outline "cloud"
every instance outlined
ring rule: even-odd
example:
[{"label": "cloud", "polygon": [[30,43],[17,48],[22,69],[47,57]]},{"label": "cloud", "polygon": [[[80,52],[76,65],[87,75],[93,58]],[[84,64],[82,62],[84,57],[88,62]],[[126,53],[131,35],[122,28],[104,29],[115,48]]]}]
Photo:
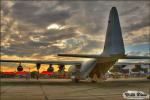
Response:
[{"label": "cloud", "polygon": [[[147,1],[139,2],[141,1],[130,1],[126,2],[122,1],[106,1],[108,2],[102,1],[72,1],[68,2],[64,1],[21,1],[2,1],[1,18],[1,41],[3,45],[1,45],[2,51],[1,50],[2,55],[6,55],[13,56],[13,55],[30,57],[31,56],[43,58],[52,54],[63,53],[95,53],[101,51],[103,48],[106,30],[108,21],[109,13],[111,7],[116,6],[118,10],[120,16],[120,20],[123,34],[126,46],[127,45],[144,43],[148,42],[149,32],[147,31],[150,26],[149,19],[149,6]],[[62,26],[67,26],[67,28],[52,30],[53,29],[47,30],[48,25],[55,24]]]},{"label": "cloud", "polygon": [[[33,25],[37,27],[44,28],[50,23],[58,22],[62,23],[60,22],[65,22],[66,19],[70,17],[70,12],[66,9],[59,11],[61,10],[55,10],[55,9],[54,5],[51,5],[49,1],[48,3],[49,5],[48,7],[46,3],[45,3],[41,5],[37,2],[31,1],[27,1],[29,2],[17,2],[13,5],[12,10],[13,10],[12,14],[13,18],[17,19],[18,20],[27,24],[29,24]],[[55,5],[56,7],[59,5]]]},{"label": "cloud", "polygon": [[142,28],[150,26],[150,21],[148,20],[144,20],[149,18],[149,16],[148,16],[147,16],[140,21],[141,22],[131,23],[129,26],[125,27],[124,28],[124,29],[126,33],[130,32],[141,29]]},{"label": "cloud", "polygon": [[149,33],[150,35],[149,31],[150,27],[148,26],[149,27],[140,28],[134,31],[130,31],[129,33],[125,34],[124,35],[124,40],[126,44],[131,46],[132,45],[145,44],[149,44],[149,38],[150,40]]},{"label": "cloud", "polygon": [[150,53],[148,52],[135,51],[131,51],[127,53],[129,54],[127,55],[135,56],[133,55],[142,56],[146,56],[150,55]]}]

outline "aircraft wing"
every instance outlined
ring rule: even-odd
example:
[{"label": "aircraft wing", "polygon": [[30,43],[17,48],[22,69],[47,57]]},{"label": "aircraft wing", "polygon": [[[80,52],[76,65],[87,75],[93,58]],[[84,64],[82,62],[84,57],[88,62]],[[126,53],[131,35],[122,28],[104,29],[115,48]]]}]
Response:
[{"label": "aircraft wing", "polygon": [[71,57],[75,57],[88,58],[97,58],[101,59],[112,58],[125,59],[150,59],[150,56],[133,56],[119,55],[97,55],[83,54],[58,54],[58,56]]},{"label": "aircraft wing", "polygon": [[46,61],[36,60],[0,60],[0,62],[8,62],[21,63],[26,63],[39,64],[59,64],[72,65],[78,65],[82,63],[82,61],[48,61],[44,60]]},{"label": "aircraft wing", "polygon": [[[100,56],[101,55],[97,55],[85,54],[58,54],[58,56],[70,57],[74,57],[87,58],[99,58]],[[103,57],[102,55],[101,57]]]}]

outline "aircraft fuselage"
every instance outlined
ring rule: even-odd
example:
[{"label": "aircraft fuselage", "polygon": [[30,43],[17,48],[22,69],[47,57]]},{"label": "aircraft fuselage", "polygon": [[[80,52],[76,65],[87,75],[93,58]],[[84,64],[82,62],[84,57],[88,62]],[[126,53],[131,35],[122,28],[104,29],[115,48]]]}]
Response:
[{"label": "aircraft fuselage", "polygon": [[98,78],[101,78],[103,74],[104,75],[110,68],[111,66],[112,68],[113,64],[118,60],[107,61],[109,62],[103,62],[99,60],[98,59],[96,64],[92,70],[89,75],[89,77],[93,78],[95,74],[96,75],[97,75]]}]

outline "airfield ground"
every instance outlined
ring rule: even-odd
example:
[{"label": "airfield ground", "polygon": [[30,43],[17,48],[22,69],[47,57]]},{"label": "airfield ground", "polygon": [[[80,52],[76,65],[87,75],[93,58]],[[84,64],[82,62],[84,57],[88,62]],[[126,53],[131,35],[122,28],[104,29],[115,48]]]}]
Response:
[{"label": "airfield ground", "polygon": [[128,90],[139,90],[144,92],[150,94],[150,81],[145,79],[133,80],[135,79],[129,80],[110,80],[98,83],[92,83],[85,81],[83,81],[79,83],[74,83],[67,79],[42,79],[38,80],[32,79],[33,80],[19,79],[1,79],[1,91],[0,100],[124,100],[122,96],[122,93]]}]

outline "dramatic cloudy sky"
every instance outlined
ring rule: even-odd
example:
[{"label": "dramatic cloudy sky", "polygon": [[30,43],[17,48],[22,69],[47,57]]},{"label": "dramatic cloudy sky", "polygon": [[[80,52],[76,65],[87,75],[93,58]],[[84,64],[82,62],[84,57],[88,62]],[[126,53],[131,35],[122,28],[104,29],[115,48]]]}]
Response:
[{"label": "dramatic cloudy sky", "polygon": [[[62,60],[65,58],[59,58],[55,56],[58,53],[80,53],[95,54],[100,53],[103,49],[106,31],[108,20],[109,12],[112,6],[116,6],[120,17],[120,21],[126,50],[126,54],[131,55],[149,55],[150,25],[150,2],[148,1],[103,1],[72,1],[74,0],[68,1],[62,0],[56,1],[23,1],[19,0],[11,1],[2,0],[1,5],[1,58],[6,59],[31,59],[54,60]],[[4,63],[3,65],[7,69]]]}]

